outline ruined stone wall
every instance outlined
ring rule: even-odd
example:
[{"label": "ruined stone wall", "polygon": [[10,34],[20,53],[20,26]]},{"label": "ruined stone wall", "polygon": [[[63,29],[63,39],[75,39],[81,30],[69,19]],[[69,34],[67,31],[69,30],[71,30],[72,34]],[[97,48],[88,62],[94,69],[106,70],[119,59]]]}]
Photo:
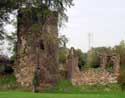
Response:
[{"label": "ruined stone wall", "polygon": [[78,65],[77,67],[78,63],[78,58],[75,52],[75,49],[73,48],[71,48],[69,52],[67,63],[68,79],[69,79],[69,80],[73,78],[73,76],[74,78],[77,73],[78,75],[80,71],[79,70]]},{"label": "ruined stone wall", "polygon": [[[78,63],[78,57],[76,53],[75,54],[75,49],[73,48],[71,48],[69,54],[67,61],[67,66],[66,64],[67,68],[68,78],[72,83],[74,85],[92,84],[101,83],[99,84],[110,83],[117,83],[118,75],[119,75],[120,59],[118,55],[114,54],[109,56],[110,55],[106,54],[100,55],[100,62],[101,60],[100,68],[95,68],[97,69],[91,68],[85,69],[81,71],[79,70]],[[114,63],[113,64],[113,72],[111,72],[106,69],[107,65],[110,62]]]},{"label": "ruined stone wall", "polygon": [[67,79],[71,81],[72,83],[72,80],[76,77],[80,77],[81,75],[80,70],[78,66],[78,57],[76,52],[74,48],[72,47],[69,52],[69,55],[68,55],[66,67],[67,71]]},{"label": "ruined stone wall", "polygon": [[49,84],[53,84],[58,78],[58,30],[57,26],[58,18],[58,14],[55,12],[51,12],[51,14],[47,17],[47,21],[44,24],[44,26],[41,26],[41,21],[44,21],[39,19],[41,19],[41,18],[37,16],[39,14],[37,10],[38,9],[32,8],[32,12],[26,12],[23,9],[19,11],[18,20],[18,30],[17,34],[18,38],[17,47],[17,59],[15,69],[15,73],[17,80],[17,82],[21,84],[23,86],[31,86],[32,84],[33,79],[34,75],[34,71],[37,69],[38,72],[39,70],[39,77],[40,85]]},{"label": "ruined stone wall", "polygon": [[81,72],[81,76],[77,77],[76,76],[73,80],[72,78],[72,84],[75,85],[91,84],[98,84],[96,83],[100,84],[115,83],[117,83],[117,79],[118,77],[113,73],[107,71],[107,70],[100,69],[96,69],[92,68],[94,69],[88,68],[90,69],[86,69],[82,71]]},{"label": "ruined stone wall", "polygon": [[98,56],[100,56],[100,66],[102,69],[106,69],[108,64],[111,63],[112,63],[113,67],[112,65],[113,69],[113,73],[117,75],[118,76],[119,75],[120,65],[120,56],[119,55],[114,53],[115,54],[110,54],[110,55],[106,53],[102,53]]}]

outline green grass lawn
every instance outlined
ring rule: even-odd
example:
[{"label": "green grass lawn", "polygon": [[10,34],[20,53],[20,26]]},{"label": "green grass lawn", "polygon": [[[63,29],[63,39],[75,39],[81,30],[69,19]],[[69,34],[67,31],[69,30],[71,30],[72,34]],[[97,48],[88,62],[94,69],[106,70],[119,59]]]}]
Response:
[{"label": "green grass lawn", "polygon": [[23,88],[18,87],[18,85],[16,85],[15,77],[13,75],[9,75],[0,79],[0,98],[125,98],[125,92],[122,92],[120,86],[117,84],[102,84],[86,85],[85,84],[81,86],[74,86],[68,81],[62,80],[64,81],[59,81],[55,87],[44,89],[46,90],[41,93],[34,93],[30,92],[31,90]]},{"label": "green grass lawn", "polygon": [[56,93],[39,93],[25,92],[18,92],[6,91],[8,92],[4,91],[6,92],[2,91],[4,92],[0,92],[0,98],[125,98],[125,92],[116,92],[118,93],[114,92],[115,93],[111,92],[113,93],[109,92],[99,92],[93,93],[91,92],[92,93],[88,92],[90,93],[75,94],[66,94],[62,93],[64,94],[59,93],[55,94]]}]

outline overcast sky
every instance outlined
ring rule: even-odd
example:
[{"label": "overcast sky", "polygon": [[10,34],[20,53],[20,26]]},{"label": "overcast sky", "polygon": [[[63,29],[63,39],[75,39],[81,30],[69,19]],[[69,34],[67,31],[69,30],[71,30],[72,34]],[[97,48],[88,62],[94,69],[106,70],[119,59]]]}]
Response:
[{"label": "overcast sky", "polygon": [[95,47],[100,46],[113,46],[117,44],[123,39],[125,39],[125,0],[74,0],[75,6],[68,10],[67,14],[69,17],[69,21],[64,28],[61,29],[61,34],[67,34],[65,35],[69,38],[69,42],[68,47],[74,46],[75,48],[79,48],[83,50],[83,51],[87,51],[88,49],[88,33],[91,33],[92,36],[91,41],[91,46]]}]

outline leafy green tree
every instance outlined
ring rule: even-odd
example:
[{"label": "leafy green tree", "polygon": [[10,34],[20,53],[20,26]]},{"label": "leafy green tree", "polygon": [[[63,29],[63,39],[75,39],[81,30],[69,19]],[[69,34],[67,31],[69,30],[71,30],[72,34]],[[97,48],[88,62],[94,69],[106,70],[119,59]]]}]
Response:
[{"label": "leafy green tree", "polygon": [[120,70],[119,83],[120,84],[122,89],[125,89],[125,42],[123,39],[118,46],[115,46],[114,51],[120,55],[120,66],[121,64]]},{"label": "leafy green tree", "polygon": [[12,14],[14,10],[17,9],[17,0],[0,0],[0,40],[3,39],[4,39],[5,35],[6,34],[4,28],[5,30],[4,26],[5,24],[10,23],[10,17],[9,16],[11,12]]},{"label": "leafy green tree", "polygon": [[112,51],[113,52],[111,47],[97,47],[93,49],[97,52],[95,53],[106,53],[110,55],[111,53],[112,55]]},{"label": "leafy green tree", "polygon": [[90,67],[94,68],[99,67],[99,58],[97,52],[93,47],[89,52],[88,50],[87,59],[87,66]]},{"label": "leafy green tree", "polygon": [[6,42],[7,40],[9,47],[8,45],[8,49],[11,54],[10,60],[13,61],[17,60],[16,59],[16,46],[17,40],[17,36],[15,32],[14,32],[12,33],[10,34],[12,35],[7,35],[6,38]]},{"label": "leafy green tree", "polygon": [[59,62],[63,64],[67,63],[66,62],[66,61],[68,54],[68,50],[66,44],[68,43],[68,39],[65,35],[61,35],[59,38]]},{"label": "leafy green tree", "polygon": [[59,61],[61,64],[65,64],[66,62],[66,61],[68,54],[68,49],[66,48],[60,47],[59,50]]},{"label": "leafy green tree", "polygon": [[[46,13],[47,10],[46,9],[54,10],[58,12],[60,20],[65,20],[63,19],[67,20],[67,15],[65,13],[67,9],[67,7],[69,7],[73,6],[73,0],[1,0],[0,3],[0,32],[1,30],[0,37],[2,38],[4,33],[3,32],[3,23],[5,22],[9,22],[9,14],[13,12],[14,10],[18,10],[25,7],[25,8],[29,8],[29,11],[31,7],[39,8],[41,9],[41,13],[45,18],[47,14]],[[59,22],[62,23],[62,22],[63,21]]]},{"label": "leafy green tree", "polygon": [[119,45],[118,45],[114,47],[113,51],[120,55],[120,61],[121,65],[125,65],[125,41],[123,40],[122,40]]},{"label": "leafy green tree", "polygon": [[81,49],[77,49],[76,51],[78,56],[78,65],[80,69],[82,69],[86,63],[87,55],[86,53],[83,53]]}]

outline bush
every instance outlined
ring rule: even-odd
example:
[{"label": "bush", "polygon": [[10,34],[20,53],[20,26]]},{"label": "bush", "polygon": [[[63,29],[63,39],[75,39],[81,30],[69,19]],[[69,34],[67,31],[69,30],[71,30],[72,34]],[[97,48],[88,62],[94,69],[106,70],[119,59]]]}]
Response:
[{"label": "bush", "polygon": [[38,92],[37,86],[38,88],[39,85],[39,79],[38,72],[37,71],[39,70],[35,70],[34,75],[32,82],[33,86],[32,90],[34,93]]},{"label": "bush", "polygon": [[0,78],[0,85],[11,85],[16,84],[16,77],[12,74],[10,75],[5,75],[1,77]]},{"label": "bush", "polygon": [[39,81],[38,72],[36,70],[34,73],[33,81],[32,81],[34,86],[38,86],[39,85]]}]

